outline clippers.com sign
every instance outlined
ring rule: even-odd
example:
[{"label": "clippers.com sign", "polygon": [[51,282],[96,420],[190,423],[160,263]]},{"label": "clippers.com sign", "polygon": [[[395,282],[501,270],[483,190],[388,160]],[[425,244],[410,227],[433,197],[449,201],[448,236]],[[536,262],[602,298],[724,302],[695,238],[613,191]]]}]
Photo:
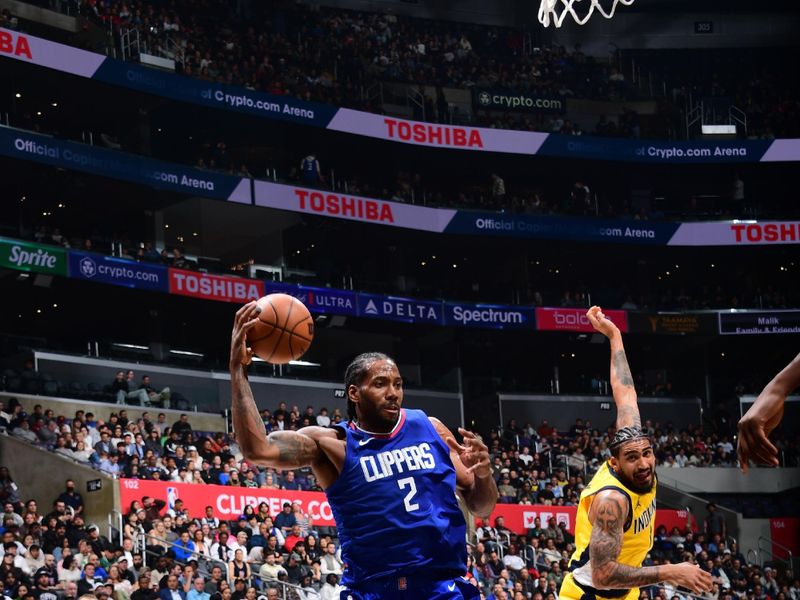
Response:
[{"label": "clippers.com sign", "polygon": [[[569,308],[536,308],[536,322],[537,330],[550,331],[594,332],[594,329],[586,316],[586,310]],[[618,310],[603,310],[604,314],[624,333],[628,333],[628,323],[626,311]]]},{"label": "clippers.com sign", "polygon": [[203,518],[207,506],[213,507],[215,517],[224,520],[236,520],[248,505],[257,508],[261,502],[266,502],[273,516],[280,512],[284,502],[299,502],[304,512],[308,514],[316,526],[336,526],[328,501],[323,493],[212,485],[205,485],[131,479],[120,479],[120,495],[121,505],[126,508],[134,501],[140,501],[146,496],[162,500],[167,503],[173,502],[177,499],[182,500],[190,518]]}]

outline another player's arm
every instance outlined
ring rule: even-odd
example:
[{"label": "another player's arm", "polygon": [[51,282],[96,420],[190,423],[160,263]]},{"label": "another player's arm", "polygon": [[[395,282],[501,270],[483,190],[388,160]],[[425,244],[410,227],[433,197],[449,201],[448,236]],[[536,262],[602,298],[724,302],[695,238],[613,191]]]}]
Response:
[{"label": "another player's arm", "polygon": [[631,427],[641,428],[641,422],[634,383],[628,363],[620,330],[614,323],[605,317],[599,307],[593,306],[587,313],[587,317],[594,328],[605,335],[609,339],[611,352],[610,377],[613,395],[617,410],[616,428]]},{"label": "another player's arm", "polygon": [[266,436],[264,424],[254,399],[247,377],[246,368],[252,358],[252,352],[246,345],[246,332],[257,323],[257,316],[260,310],[254,301],[240,308],[236,314],[232,333],[230,363],[233,426],[241,449],[245,459],[264,466],[279,468],[296,468],[310,465],[320,458],[320,449],[316,441],[304,433],[292,431],[275,431]]},{"label": "another player's arm", "polygon": [[767,437],[783,418],[785,398],[800,385],[800,353],[791,362],[768,383],[759,395],[756,401],[740,420],[738,424],[739,437],[737,451],[741,468],[746,473],[750,460],[763,464],[778,466],[777,449]]},{"label": "another player's arm", "polygon": [[496,505],[499,495],[496,483],[492,475],[488,449],[479,435],[459,427],[459,432],[463,437],[463,444],[458,444],[449,428],[438,419],[434,417],[428,417],[441,437],[450,448],[450,456],[456,471],[456,483],[470,512],[479,517],[486,518],[490,516]]},{"label": "another player's arm", "polygon": [[694,564],[686,563],[646,567],[634,567],[617,562],[622,548],[625,523],[628,517],[629,508],[627,499],[620,492],[613,490],[605,490],[598,493],[593,500],[590,509],[589,518],[593,525],[589,548],[593,584],[599,589],[626,589],[659,583],[664,581],[687,588],[697,593],[711,589],[711,576]]}]

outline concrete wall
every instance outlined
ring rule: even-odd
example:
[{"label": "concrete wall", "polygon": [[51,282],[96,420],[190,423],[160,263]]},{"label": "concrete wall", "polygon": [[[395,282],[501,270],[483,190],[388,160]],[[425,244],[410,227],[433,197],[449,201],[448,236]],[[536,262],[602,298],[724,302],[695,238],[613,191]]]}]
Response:
[{"label": "concrete wall", "polygon": [[[604,396],[532,395],[518,394],[499,394],[501,423],[504,427],[511,418],[515,418],[520,426],[529,421],[537,426],[544,419],[561,431],[568,430],[578,417],[590,421],[593,427],[603,430],[613,423],[616,418],[613,398]],[[697,424],[701,422],[700,400],[696,398],[638,398],[643,421],[650,420],[664,424],[670,422],[677,428],[684,428],[691,424]],[[604,410],[602,404],[610,405],[610,410]]]},{"label": "concrete wall", "polygon": [[[83,496],[85,507],[84,512],[87,523],[95,523],[100,526],[102,534],[107,535],[108,514],[119,507],[119,497],[117,481],[89,467],[77,463],[67,458],[34,446],[5,434],[0,434],[0,464],[8,467],[11,475],[20,488],[20,495],[23,501],[30,499],[36,499],[42,513],[50,512],[54,499],[64,490],[64,481],[69,478],[75,480],[76,488]],[[102,483],[100,491],[87,492],[87,481],[100,479]]]},{"label": "concrete wall", "polygon": [[759,538],[764,538],[768,541],[760,543],[762,548],[771,548],[771,532],[769,519],[748,519],[738,516],[738,540],[740,552],[744,555],[748,563],[760,563],[761,557],[770,561],[770,556],[758,557],[759,547]]},{"label": "concrete wall", "polygon": [[[208,413],[229,409],[231,405],[230,378],[228,373],[187,369],[114,360],[40,352],[35,352],[36,370],[47,372],[66,385],[73,380],[85,384],[92,382],[103,384],[111,383],[117,370],[135,370],[137,379],[143,374],[149,374],[156,388],[168,385],[173,393],[179,392],[188,398],[193,406]],[[282,400],[290,407],[296,405],[302,409],[311,404],[316,411],[322,407],[346,410],[346,400],[335,394],[343,389],[340,382],[302,380],[285,377],[268,377],[251,375],[249,381],[259,408],[274,410]],[[409,408],[419,408],[440,419],[452,429],[463,424],[462,394],[454,392],[441,392],[422,389],[406,388],[404,405]],[[223,430],[222,420],[215,421],[215,425],[206,427],[194,424],[204,422],[201,413],[193,412],[191,418],[192,426],[199,430]],[[97,416],[100,409],[110,412],[119,409],[117,405],[76,401],[80,407],[91,405]],[[138,409],[128,407],[129,415],[140,414]]]},{"label": "concrete wall", "polygon": [[745,476],[738,469],[730,468],[684,468],[682,469],[662,469],[658,471],[659,480],[665,484],[690,493],[776,493],[795,488],[800,487],[800,469],[796,468],[769,469],[765,468],[751,468]]},{"label": "concrete wall", "polygon": [[[107,420],[111,412],[118,412],[120,408],[126,409],[130,419],[138,419],[145,412],[149,412],[154,421],[158,412],[164,412],[167,416],[167,423],[171,425],[177,420],[182,411],[156,409],[144,409],[133,406],[112,404],[72,399],[56,398],[45,396],[14,394],[0,392],[0,396],[7,405],[7,398],[16,397],[29,414],[37,403],[44,407],[53,409],[56,415],[63,415],[71,418],[77,410],[93,412],[96,418]],[[205,413],[191,412],[190,419],[193,429],[200,431],[226,431],[225,419],[219,415]]]},{"label": "concrete wall", "polygon": [[7,9],[14,15],[27,20],[32,21],[71,32],[77,32],[79,28],[78,20],[74,17],[16,0],[0,0],[0,9]]}]

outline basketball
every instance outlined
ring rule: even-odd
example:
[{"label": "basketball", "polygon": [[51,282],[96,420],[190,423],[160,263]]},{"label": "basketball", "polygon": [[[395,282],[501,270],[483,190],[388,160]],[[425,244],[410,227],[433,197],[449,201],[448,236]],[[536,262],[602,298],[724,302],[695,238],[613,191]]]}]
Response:
[{"label": "basketball", "polygon": [[310,312],[302,302],[287,294],[275,293],[260,298],[257,303],[261,310],[258,316],[259,322],[247,333],[247,343],[257,357],[272,364],[285,364],[302,356],[310,346],[314,335],[314,324]]}]

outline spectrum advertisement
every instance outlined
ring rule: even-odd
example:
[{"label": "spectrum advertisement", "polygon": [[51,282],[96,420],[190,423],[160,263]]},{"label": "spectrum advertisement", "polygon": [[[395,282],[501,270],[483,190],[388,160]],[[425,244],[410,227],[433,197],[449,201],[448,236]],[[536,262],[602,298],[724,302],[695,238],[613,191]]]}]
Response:
[{"label": "spectrum advertisement", "polygon": [[[616,139],[424,123],[298,100],[286,95],[276,95],[199,80],[122,61],[8,29],[0,29],[0,56],[161,97],[268,119],[286,121],[394,142],[438,148],[560,157],[663,164],[746,163],[777,161],[800,161],[800,139],[711,141],[651,141]],[[513,110],[556,110],[558,99],[547,97],[536,98],[511,94],[488,97],[479,93],[477,99],[499,107],[508,105]]]},{"label": "spectrum advertisement", "polygon": [[69,269],[70,277],[80,279],[132,288],[164,292],[169,292],[167,268],[159,265],[144,263],[102,255],[70,250],[69,255]]}]

